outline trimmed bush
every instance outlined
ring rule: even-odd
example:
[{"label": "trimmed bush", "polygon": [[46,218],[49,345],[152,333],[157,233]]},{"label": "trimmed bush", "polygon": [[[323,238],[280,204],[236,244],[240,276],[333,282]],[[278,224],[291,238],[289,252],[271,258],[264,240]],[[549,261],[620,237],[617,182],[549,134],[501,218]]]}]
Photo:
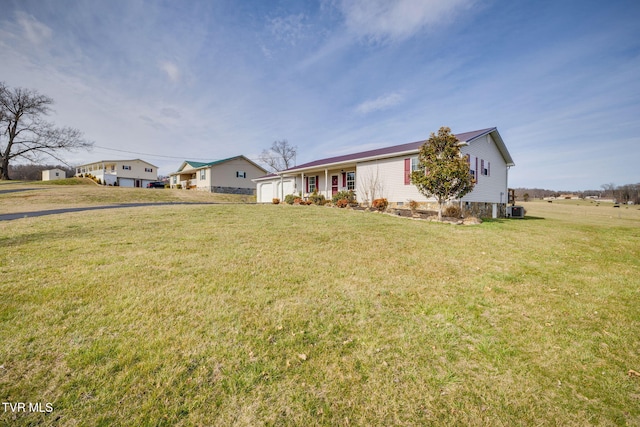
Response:
[{"label": "trimmed bush", "polygon": [[315,190],[309,197],[309,201],[314,204],[317,205],[324,205],[325,201],[325,196],[321,194],[318,194]]},{"label": "trimmed bush", "polygon": [[443,216],[448,217],[459,218],[462,216],[462,212],[459,206],[455,205],[447,205],[443,211]]},{"label": "trimmed bush", "polygon": [[377,199],[374,199],[371,206],[381,212],[383,212],[387,209],[388,205],[388,202],[386,198],[381,198]]},{"label": "trimmed bush", "polygon": [[349,201],[345,198],[341,198],[343,199],[339,199],[334,202],[335,206],[339,208],[345,208],[349,205]]},{"label": "trimmed bush", "polygon": [[280,199],[278,198],[273,198],[272,200],[272,204],[278,205],[280,203]]},{"label": "trimmed bush", "polygon": [[293,205],[296,198],[299,198],[293,194],[289,194],[285,196],[284,202],[290,205]]},{"label": "trimmed bush", "polygon": [[348,191],[340,191],[333,195],[332,200],[334,204],[339,200],[344,199],[346,199],[348,204],[352,205],[353,204],[357,204],[356,198],[354,193],[352,189]]}]

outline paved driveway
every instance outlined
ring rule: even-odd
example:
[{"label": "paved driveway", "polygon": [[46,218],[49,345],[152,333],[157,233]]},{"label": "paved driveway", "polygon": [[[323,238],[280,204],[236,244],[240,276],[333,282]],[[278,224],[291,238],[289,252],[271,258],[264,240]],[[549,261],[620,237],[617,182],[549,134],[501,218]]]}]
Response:
[{"label": "paved driveway", "polygon": [[137,207],[152,206],[179,205],[207,205],[220,204],[213,202],[156,202],[154,203],[129,203],[113,205],[95,206],[71,208],[66,208],[29,212],[2,214],[0,214],[0,221],[5,221],[31,217],[35,217],[73,212],[96,210]]}]

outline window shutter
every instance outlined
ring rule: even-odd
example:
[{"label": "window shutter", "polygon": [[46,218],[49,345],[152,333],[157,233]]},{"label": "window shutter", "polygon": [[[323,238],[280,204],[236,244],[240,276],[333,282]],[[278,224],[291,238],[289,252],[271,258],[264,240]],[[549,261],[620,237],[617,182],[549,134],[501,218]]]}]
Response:
[{"label": "window shutter", "polygon": [[475,172],[476,182],[478,182],[480,173],[479,175],[478,164],[478,159],[476,156],[475,161]]},{"label": "window shutter", "polygon": [[484,161],[485,160],[481,159],[481,167],[480,165],[481,170],[481,174],[485,175],[484,174]]},{"label": "window shutter", "polygon": [[342,175],[342,187],[346,187],[347,186],[346,181],[346,172],[343,172]]},{"label": "window shutter", "polygon": [[412,159],[408,158],[404,160],[404,182],[405,186],[410,184],[411,172],[411,160]]},{"label": "window shutter", "polygon": [[306,177],[305,178],[306,191],[304,192],[308,193],[309,191],[309,177],[308,176]]},{"label": "window shutter", "polygon": [[489,177],[491,174],[490,166],[490,162],[487,162],[488,174]]},{"label": "window shutter", "polygon": [[319,192],[319,177],[317,174],[315,182],[315,191],[318,192]]}]

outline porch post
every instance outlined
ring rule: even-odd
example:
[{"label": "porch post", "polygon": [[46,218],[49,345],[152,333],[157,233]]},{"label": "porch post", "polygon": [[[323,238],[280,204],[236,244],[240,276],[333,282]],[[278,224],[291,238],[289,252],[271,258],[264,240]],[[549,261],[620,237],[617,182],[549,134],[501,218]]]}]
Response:
[{"label": "porch post", "polygon": [[325,187],[324,194],[326,198],[329,198],[328,191],[328,169],[325,168]]}]

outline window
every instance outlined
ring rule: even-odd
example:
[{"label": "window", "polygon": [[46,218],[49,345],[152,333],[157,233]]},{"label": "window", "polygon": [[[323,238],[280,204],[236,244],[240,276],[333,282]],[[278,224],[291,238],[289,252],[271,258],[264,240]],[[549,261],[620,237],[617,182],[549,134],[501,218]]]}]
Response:
[{"label": "window", "polygon": [[56,171],[55,176],[59,176],[59,172],[57,172]]},{"label": "window", "polygon": [[316,189],[317,182],[316,181],[316,176],[309,176],[308,179],[308,192],[312,193],[317,190]]},{"label": "window", "polygon": [[346,175],[347,190],[355,190],[355,172],[347,172]]},{"label": "window", "polygon": [[123,170],[131,170],[131,166],[127,165],[123,165]]},{"label": "window", "polygon": [[413,172],[419,170],[419,159],[416,157],[412,158],[411,159],[411,172]]},{"label": "window", "polygon": [[172,178],[173,185],[174,184],[178,183],[177,182],[177,177],[175,174]]},{"label": "window", "polygon": [[200,172],[200,180],[206,180],[206,169],[202,169]]},{"label": "window", "polygon": [[145,172],[153,172],[153,169],[151,168],[145,168]]},{"label": "window", "polygon": [[244,171],[237,171],[236,173],[236,177],[239,178],[246,178],[246,172]]}]

